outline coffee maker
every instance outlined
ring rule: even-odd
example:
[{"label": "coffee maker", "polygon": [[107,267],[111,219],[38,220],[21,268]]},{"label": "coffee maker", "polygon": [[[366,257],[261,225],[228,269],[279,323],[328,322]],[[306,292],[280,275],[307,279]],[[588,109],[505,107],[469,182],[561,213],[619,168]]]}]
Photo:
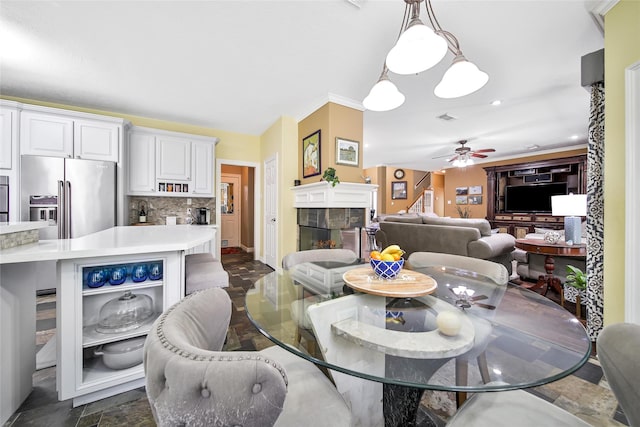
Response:
[{"label": "coffee maker", "polygon": [[206,225],[210,224],[211,217],[210,208],[202,207],[201,208],[197,208],[196,212],[197,216],[196,215],[197,224]]}]

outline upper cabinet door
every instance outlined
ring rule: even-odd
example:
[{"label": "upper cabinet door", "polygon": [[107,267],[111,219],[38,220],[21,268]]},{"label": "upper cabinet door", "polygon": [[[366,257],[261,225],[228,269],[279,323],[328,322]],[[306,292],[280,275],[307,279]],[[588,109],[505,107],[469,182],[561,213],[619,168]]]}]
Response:
[{"label": "upper cabinet door", "polygon": [[20,148],[21,154],[32,155],[38,155],[60,157],[73,157],[73,119],[64,117],[36,112],[22,111],[20,115]]},{"label": "upper cabinet door", "polygon": [[155,138],[152,134],[132,132],[129,135],[127,164],[128,162],[128,194],[154,194],[156,190],[155,171]]},{"label": "upper cabinet door", "polygon": [[192,142],[193,160],[193,173],[192,194],[205,197],[213,197],[213,176],[214,154],[214,144],[209,142],[197,142]]},{"label": "upper cabinet door", "polygon": [[74,154],[76,158],[94,160],[98,160],[118,162],[118,157],[119,137],[121,126],[117,124],[96,121],[75,119],[74,122]]},{"label": "upper cabinet door", "polygon": [[0,169],[12,169],[13,147],[13,140],[15,121],[14,123],[15,111],[3,108],[0,111]]},{"label": "upper cabinet door", "polygon": [[191,141],[187,139],[176,138],[167,136],[158,136],[156,139],[156,161],[157,179],[188,181],[191,179]]}]

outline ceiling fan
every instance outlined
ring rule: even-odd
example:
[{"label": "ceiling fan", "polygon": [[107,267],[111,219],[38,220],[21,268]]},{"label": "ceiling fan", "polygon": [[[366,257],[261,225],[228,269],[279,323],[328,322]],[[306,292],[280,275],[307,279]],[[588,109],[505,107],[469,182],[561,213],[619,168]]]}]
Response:
[{"label": "ceiling fan", "polygon": [[[495,149],[491,148],[487,149],[473,150],[465,145],[469,140],[462,140],[457,142],[462,146],[455,149],[455,154],[446,161],[453,162],[453,166],[465,166],[473,164],[472,157],[481,158],[485,158],[488,156],[485,154],[481,154],[484,153],[495,152]],[[451,155],[446,155],[444,156],[434,157],[434,159],[445,157],[449,157]]]}]

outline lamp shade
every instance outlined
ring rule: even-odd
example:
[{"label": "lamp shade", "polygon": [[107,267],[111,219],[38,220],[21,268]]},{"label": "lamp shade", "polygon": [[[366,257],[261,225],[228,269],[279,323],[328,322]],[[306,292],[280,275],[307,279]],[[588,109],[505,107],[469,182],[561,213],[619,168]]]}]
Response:
[{"label": "lamp shade", "polygon": [[476,65],[470,62],[461,54],[457,55],[452,64],[446,72],[440,82],[434,90],[434,94],[441,98],[455,98],[465,96],[478,90],[484,86],[488,81],[488,74],[478,69]]},{"label": "lamp shade", "polygon": [[565,195],[551,196],[552,214],[554,216],[586,216],[587,212],[587,194],[571,194],[569,195]]},{"label": "lamp shade", "polygon": [[448,48],[447,43],[444,38],[434,33],[432,29],[423,24],[418,18],[413,18],[409,24],[408,28],[403,32],[395,45],[389,52],[386,58],[387,67],[394,73],[405,75],[418,73],[430,68],[440,62],[445,55]]},{"label": "lamp shade", "polygon": [[388,111],[396,108],[403,104],[406,98],[388,78],[385,70],[379,80],[372,88],[367,96],[363,101],[363,106],[367,109],[373,111]]}]

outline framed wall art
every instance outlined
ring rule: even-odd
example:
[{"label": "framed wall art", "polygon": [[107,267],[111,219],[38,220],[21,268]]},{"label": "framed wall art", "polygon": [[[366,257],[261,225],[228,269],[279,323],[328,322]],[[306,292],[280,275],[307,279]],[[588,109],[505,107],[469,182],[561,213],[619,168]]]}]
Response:
[{"label": "framed wall art", "polygon": [[302,143],[303,177],[305,178],[321,174],[321,168],[320,157],[321,153],[320,149],[321,139],[321,131],[318,130],[302,139]]},{"label": "framed wall art", "polygon": [[457,195],[455,201],[456,199],[456,205],[464,205],[468,204],[468,200],[466,195]]},{"label": "framed wall art", "polygon": [[391,190],[391,198],[394,199],[407,199],[407,181],[394,181],[390,184],[392,185]]},{"label": "framed wall art", "polygon": [[336,163],[339,164],[353,166],[359,166],[359,142],[345,139],[344,138],[336,137]]},{"label": "framed wall art", "polygon": [[478,195],[482,194],[482,186],[480,185],[476,186],[470,186],[469,189],[469,195]]},{"label": "framed wall art", "polygon": [[469,190],[469,187],[456,187],[456,195],[458,196],[463,195],[467,195]]},{"label": "framed wall art", "polygon": [[482,204],[482,195],[471,195],[469,196],[468,197],[468,203],[471,205],[478,205]]}]

